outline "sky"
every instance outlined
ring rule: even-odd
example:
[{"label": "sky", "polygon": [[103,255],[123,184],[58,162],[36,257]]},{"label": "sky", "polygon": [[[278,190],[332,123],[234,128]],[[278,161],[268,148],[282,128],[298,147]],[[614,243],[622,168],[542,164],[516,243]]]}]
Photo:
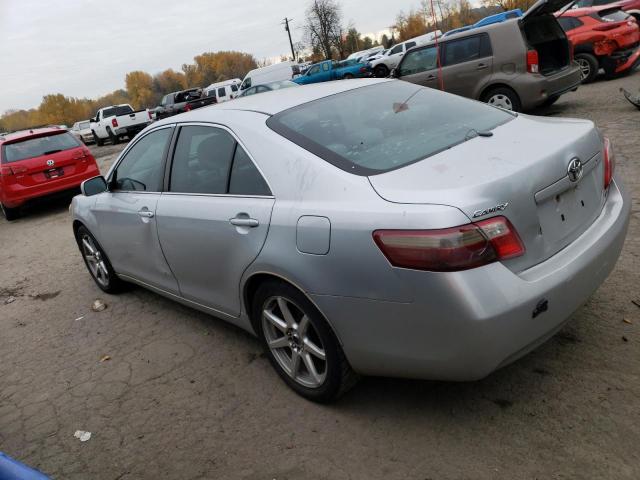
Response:
[{"label": "sky", "polygon": [[[94,98],[124,87],[125,74],[136,69],[154,74],[171,67],[178,71],[183,63],[192,63],[194,56],[206,51],[237,50],[253,54],[258,60],[290,53],[288,38],[281,23],[284,17],[292,18],[292,34],[294,42],[301,40],[305,9],[311,0],[226,0],[0,0],[0,114],[8,110],[37,107],[45,94],[61,93],[67,96]],[[393,24],[398,13],[419,7],[419,0],[338,0],[342,7],[344,24],[352,23],[361,33],[378,32]]]}]

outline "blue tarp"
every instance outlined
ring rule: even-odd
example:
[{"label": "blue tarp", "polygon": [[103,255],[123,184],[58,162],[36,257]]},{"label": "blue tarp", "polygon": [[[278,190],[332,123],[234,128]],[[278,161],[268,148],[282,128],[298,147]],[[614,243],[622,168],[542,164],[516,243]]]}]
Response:
[{"label": "blue tarp", "polygon": [[49,478],[40,472],[25,465],[0,452],[0,480],[50,480]]}]

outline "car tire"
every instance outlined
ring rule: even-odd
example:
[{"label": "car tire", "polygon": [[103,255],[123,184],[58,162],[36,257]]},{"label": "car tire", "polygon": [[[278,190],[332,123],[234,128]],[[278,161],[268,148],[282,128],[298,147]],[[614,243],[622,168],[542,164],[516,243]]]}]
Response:
[{"label": "car tire", "polygon": [[597,59],[594,55],[587,53],[579,53],[574,56],[574,61],[580,66],[581,72],[582,83],[589,83],[593,81],[596,77],[598,73],[599,67],[599,63]]},{"label": "car tire", "polygon": [[355,78],[353,74],[349,73],[348,73],[343,76],[343,79],[353,79]]},{"label": "car tire", "polygon": [[377,65],[374,69],[374,73],[375,77],[380,78],[384,78],[388,77],[390,72],[387,66],[383,64],[379,64],[381,65]]},{"label": "car tire", "polygon": [[557,100],[561,97],[558,95],[548,97],[542,105],[543,107],[547,107],[551,106],[557,102]]},{"label": "car tire", "polygon": [[17,219],[20,215],[20,209],[18,208],[11,208],[7,207],[1,203],[0,204],[0,209],[2,212],[4,216],[7,221],[12,221]]},{"label": "car tire", "polygon": [[506,87],[497,87],[489,90],[482,96],[482,101],[490,105],[502,108],[516,112],[520,112],[522,107],[520,100],[516,92],[510,88]]},{"label": "car tire", "polygon": [[92,134],[96,145],[99,146],[103,146],[104,142],[104,141],[99,138],[95,132],[96,131],[92,131]]},{"label": "car tire", "polygon": [[123,290],[126,284],[117,275],[113,269],[106,254],[100,245],[86,227],[82,226],[76,230],[76,240],[86,266],[91,276],[99,288],[105,292],[111,294],[117,293]]},{"label": "car tire", "polygon": [[356,384],[358,377],[350,366],[337,339],[323,316],[306,296],[289,284],[275,280],[270,280],[259,286],[253,298],[252,307],[252,318],[254,326],[269,359],[274,368],[289,387],[300,395],[314,402],[327,403],[337,399]]},{"label": "car tire", "polygon": [[117,145],[119,142],[119,137],[113,133],[113,131],[109,128],[107,128],[107,132],[110,140],[113,145]]}]

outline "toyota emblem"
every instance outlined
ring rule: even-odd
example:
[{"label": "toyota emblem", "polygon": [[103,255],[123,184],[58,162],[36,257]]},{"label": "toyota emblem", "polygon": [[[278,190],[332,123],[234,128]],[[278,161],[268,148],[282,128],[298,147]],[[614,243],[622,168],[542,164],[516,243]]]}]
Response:
[{"label": "toyota emblem", "polygon": [[50,159],[46,161],[47,166],[52,167],[53,167],[55,163],[53,159]]},{"label": "toyota emblem", "polygon": [[568,177],[571,182],[576,182],[580,180],[583,174],[583,166],[579,158],[573,158],[569,163],[567,169]]}]

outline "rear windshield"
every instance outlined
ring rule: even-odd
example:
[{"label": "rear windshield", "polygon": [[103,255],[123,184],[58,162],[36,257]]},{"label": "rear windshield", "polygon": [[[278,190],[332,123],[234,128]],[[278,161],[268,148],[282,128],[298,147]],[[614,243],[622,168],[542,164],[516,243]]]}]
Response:
[{"label": "rear windshield", "polygon": [[373,175],[400,168],[440,152],[477,136],[477,132],[489,131],[513,119],[514,114],[485,104],[402,81],[396,80],[354,89],[297,106],[274,115],[266,122],[270,128],[291,141],[343,170],[360,175]]},{"label": "rear windshield", "polygon": [[611,22],[615,22],[627,20],[629,17],[629,15],[621,10],[616,9],[614,10],[607,10],[599,12],[599,15],[603,20]]},{"label": "rear windshield", "polygon": [[9,163],[50,154],[56,153],[60,151],[76,148],[80,146],[79,142],[69,133],[63,132],[64,133],[54,134],[47,136],[27,139],[16,143],[11,143],[3,146],[3,152],[2,159],[3,163]]},{"label": "rear windshield", "polygon": [[118,106],[110,108],[103,110],[103,118],[104,118],[116,115],[115,116],[125,115],[133,112],[133,110],[130,106],[126,105],[124,106]]}]

